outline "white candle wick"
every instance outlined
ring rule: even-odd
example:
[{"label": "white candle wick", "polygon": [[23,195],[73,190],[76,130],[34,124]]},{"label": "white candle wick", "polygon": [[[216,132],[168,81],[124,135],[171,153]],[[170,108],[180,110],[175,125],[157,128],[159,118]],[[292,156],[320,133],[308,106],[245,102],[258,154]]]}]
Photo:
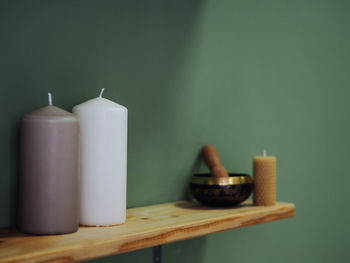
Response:
[{"label": "white candle wick", "polygon": [[265,148],[263,151],[263,156],[266,157],[267,156],[267,152]]},{"label": "white candle wick", "polygon": [[52,103],[52,95],[49,91],[48,96],[48,101],[50,106],[54,105]]},{"label": "white candle wick", "polygon": [[104,91],[104,88],[102,88],[100,93],[99,98],[102,98],[102,95]]}]

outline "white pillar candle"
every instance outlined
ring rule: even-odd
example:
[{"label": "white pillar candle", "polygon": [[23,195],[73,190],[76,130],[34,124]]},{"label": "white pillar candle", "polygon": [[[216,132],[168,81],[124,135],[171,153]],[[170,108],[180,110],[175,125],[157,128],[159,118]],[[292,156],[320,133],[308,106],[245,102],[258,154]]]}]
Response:
[{"label": "white pillar candle", "polygon": [[81,139],[81,176],[80,225],[99,226],[104,226],[120,224],[124,223],[126,218],[126,187],[127,165],[127,109],[123,106],[101,97],[104,89],[102,89],[99,97],[85,102],[73,108],[73,112],[80,121]]}]

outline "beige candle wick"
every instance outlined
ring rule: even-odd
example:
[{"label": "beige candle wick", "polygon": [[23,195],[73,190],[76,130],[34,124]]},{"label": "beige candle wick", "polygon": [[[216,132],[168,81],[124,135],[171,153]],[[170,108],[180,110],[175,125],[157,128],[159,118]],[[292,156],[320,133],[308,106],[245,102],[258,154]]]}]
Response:
[{"label": "beige candle wick", "polygon": [[50,106],[54,105],[52,103],[52,95],[49,91],[48,96],[48,101]]},{"label": "beige candle wick", "polygon": [[104,88],[102,88],[100,93],[99,98],[103,98],[102,97],[104,91]]},{"label": "beige candle wick", "polygon": [[263,156],[266,157],[267,156],[267,152],[265,148],[263,151]]}]

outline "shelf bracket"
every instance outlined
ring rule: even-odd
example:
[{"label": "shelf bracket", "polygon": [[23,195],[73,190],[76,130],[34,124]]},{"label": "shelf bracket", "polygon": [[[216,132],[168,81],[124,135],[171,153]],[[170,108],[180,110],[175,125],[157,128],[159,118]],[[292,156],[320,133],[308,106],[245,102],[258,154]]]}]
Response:
[{"label": "shelf bracket", "polygon": [[153,263],[162,263],[162,246],[160,245],[158,246],[153,247]]}]

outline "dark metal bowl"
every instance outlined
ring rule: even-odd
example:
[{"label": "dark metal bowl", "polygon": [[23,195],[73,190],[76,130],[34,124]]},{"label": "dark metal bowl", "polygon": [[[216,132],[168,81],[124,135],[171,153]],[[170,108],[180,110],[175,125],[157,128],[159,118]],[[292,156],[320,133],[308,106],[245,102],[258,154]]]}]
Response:
[{"label": "dark metal bowl", "polygon": [[252,186],[253,186],[251,177],[247,174],[243,174],[233,173],[229,174],[229,177],[221,177],[219,178],[213,177],[208,172],[203,174],[194,174],[191,180],[190,188],[193,195],[198,201],[205,205],[212,206],[234,206],[239,204],[247,199],[250,195],[252,191]]}]

